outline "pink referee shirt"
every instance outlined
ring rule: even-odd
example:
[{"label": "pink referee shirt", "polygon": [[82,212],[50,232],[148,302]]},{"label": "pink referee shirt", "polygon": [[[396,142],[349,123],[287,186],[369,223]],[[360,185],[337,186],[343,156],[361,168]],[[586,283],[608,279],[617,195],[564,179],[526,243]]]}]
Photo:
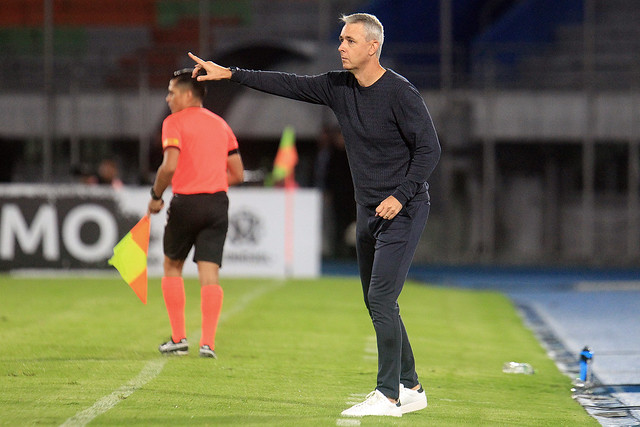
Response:
[{"label": "pink referee shirt", "polygon": [[172,192],[179,194],[188,194],[211,193],[228,190],[227,169],[228,152],[238,148],[237,140],[233,132],[224,119],[205,108],[199,107],[190,107],[172,114],[163,121],[162,132],[162,141],[163,151],[169,147],[177,147],[180,151],[177,167],[172,179]]}]

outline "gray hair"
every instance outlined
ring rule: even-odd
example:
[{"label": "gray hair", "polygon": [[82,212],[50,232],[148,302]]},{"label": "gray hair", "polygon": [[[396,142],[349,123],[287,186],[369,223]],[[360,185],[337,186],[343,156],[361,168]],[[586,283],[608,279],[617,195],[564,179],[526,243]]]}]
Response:
[{"label": "gray hair", "polygon": [[342,15],[340,20],[346,24],[362,23],[365,31],[365,37],[367,41],[376,40],[380,43],[377,52],[378,59],[380,58],[382,47],[384,40],[384,31],[383,26],[376,16],[365,13],[355,13],[350,15]]}]

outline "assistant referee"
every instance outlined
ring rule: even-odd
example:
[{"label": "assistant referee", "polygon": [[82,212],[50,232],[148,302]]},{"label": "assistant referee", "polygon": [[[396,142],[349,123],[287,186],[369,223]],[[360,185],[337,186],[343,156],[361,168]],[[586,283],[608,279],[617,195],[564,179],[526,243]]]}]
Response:
[{"label": "assistant referee", "polygon": [[205,84],[192,77],[193,68],[175,72],[169,83],[166,100],[171,112],[162,125],[163,162],[158,169],[148,205],[148,212],[155,215],[164,207],[162,194],[171,183],[173,194],[168,211],[163,241],[164,253],[164,275],[162,279],[162,290],[172,330],[171,339],[158,347],[163,354],[188,355],[188,345],[185,327],[185,293],[182,272],[185,260],[191,248],[195,247],[194,260],[197,264],[201,289],[202,330],[199,355],[203,357],[215,357],[215,336],[223,300],[223,291],[219,283],[219,269],[222,264],[223,248],[228,228],[228,186],[243,182],[243,166],[236,137],[227,123],[222,118],[203,107],[203,100],[206,94]]}]

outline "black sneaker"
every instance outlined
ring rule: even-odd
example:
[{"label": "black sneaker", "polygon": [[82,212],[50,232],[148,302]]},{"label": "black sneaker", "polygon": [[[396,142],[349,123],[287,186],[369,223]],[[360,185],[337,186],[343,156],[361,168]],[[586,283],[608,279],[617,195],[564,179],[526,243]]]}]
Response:
[{"label": "black sneaker", "polygon": [[205,357],[217,359],[217,356],[215,352],[211,349],[209,345],[205,345],[201,346],[199,351],[200,357]]},{"label": "black sneaker", "polygon": [[182,338],[178,344],[171,339],[167,342],[160,345],[158,349],[162,354],[183,356],[188,354],[188,343],[186,338]]}]

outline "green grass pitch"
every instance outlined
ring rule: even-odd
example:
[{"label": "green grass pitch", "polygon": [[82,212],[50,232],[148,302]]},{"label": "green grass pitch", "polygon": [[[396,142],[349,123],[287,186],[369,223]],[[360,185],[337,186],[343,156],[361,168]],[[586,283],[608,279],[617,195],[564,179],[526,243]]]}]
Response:
[{"label": "green grass pitch", "polygon": [[[598,425],[570,396],[570,379],[559,372],[529,330],[525,328],[508,299],[499,293],[441,288],[408,282],[400,299],[401,314],[411,338],[420,378],[428,394],[429,408],[397,419],[368,417],[349,422],[340,418],[340,412],[374,388],[377,368],[374,333],[363,303],[357,278],[324,278],[317,280],[223,279],[225,298],[217,338],[217,360],[198,358],[200,314],[199,286],[195,280],[187,280],[187,332],[191,347],[189,357],[162,357],[156,347],[170,335],[159,279],[150,279],[148,305],[143,305],[120,278],[27,278],[0,276],[0,426],[37,425],[150,425],[327,426],[343,425],[526,426],[577,426]],[[537,370],[535,375],[502,374],[502,363],[509,361],[527,361]]]}]

